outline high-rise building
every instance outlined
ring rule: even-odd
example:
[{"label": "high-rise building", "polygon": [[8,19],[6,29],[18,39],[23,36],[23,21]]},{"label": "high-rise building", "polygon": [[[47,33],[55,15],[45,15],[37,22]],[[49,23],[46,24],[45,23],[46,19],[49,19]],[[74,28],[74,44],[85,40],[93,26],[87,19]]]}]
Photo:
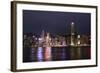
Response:
[{"label": "high-rise building", "polygon": [[71,22],[70,26],[71,24],[71,31],[70,29],[71,33],[71,41],[70,45],[73,46],[75,45],[75,23],[73,22]]}]

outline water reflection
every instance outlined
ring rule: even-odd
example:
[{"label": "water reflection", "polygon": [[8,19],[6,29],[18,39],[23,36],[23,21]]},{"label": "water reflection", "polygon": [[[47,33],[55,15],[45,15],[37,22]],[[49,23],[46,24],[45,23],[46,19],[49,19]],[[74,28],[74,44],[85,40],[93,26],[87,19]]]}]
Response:
[{"label": "water reflection", "polygon": [[66,59],[66,54],[65,50],[66,52],[65,48],[62,48],[61,53],[62,51],[61,57],[62,55],[61,59],[64,60]]},{"label": "water reflection", "polygon": [[38,47],[37,50],[37,56],[36,54],[37,58],[38,59],[36,60],[40,62],[43,61],[43,48],[42,47]]},{"label": "water reflection", "polygon": [[52,60],[51,47],[45,47],[44,56],[44,60],[47,61],[51,61]]},{"label": "water reflection", "polygon": [[23,62],[35,62],[50,61],[56,61],[71,60],[86,59],[90,59],[91,57],[90,47],[44,47],[46,48],[42,47],[38,47],[36,48],[24,48],[23,55],[24,53],[23,58]]}]

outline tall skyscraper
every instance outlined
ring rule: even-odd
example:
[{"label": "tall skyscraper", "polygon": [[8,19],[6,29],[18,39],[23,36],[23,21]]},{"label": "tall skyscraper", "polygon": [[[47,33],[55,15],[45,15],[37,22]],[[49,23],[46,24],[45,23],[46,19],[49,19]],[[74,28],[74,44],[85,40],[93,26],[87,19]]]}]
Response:
[{"label": "tall skyscraper", "polygon": [[71,24],[71,31],[70,29],[71,33],[71,41],[70,45],[73,46],[75,45],[74,41],[75,37],[75,23],[73,22],[71,22],[70,26]]},{"label": "tall skyscraper", "polygon": [[45,36],[45,31],[43,30],[42,29],[41,38],[44,38]]}]

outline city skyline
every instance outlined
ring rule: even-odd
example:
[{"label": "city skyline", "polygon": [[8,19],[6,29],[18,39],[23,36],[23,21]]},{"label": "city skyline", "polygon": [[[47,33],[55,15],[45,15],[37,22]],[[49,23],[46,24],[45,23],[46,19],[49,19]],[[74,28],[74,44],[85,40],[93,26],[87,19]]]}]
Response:
[{"label": "city skyline", "polygon": [[86,13],[64,12],[44,11],[39,11],[27,10],[23,10],[23,44],[23,62],[33,62],[38,61],[36,62],[47,61],[52,61],[69,60],[87,59],[90,59],[91,57],[91,51],[90,53],[91,45],[91,33],[90,35],[91,28],[91,24],[90,22],[91,18],[90,13]]}]

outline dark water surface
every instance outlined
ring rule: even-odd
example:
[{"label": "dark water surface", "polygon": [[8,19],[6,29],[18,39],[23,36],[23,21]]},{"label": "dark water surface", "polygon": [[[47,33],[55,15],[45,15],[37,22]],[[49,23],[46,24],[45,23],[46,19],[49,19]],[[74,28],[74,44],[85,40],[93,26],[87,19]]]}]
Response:
[{"label": "dark water surface", "polygon": [[48,48],[50,49],[40,47],[36,48],[32,48],[26,47],[27,48],[23,48],[23,62],[34,62],[49,61],[60,61],[67,60],[65,61],[69,60],[73,60],[86,59],[90,59],[91,57],[91,51],[90,47],[56,47]]}]

